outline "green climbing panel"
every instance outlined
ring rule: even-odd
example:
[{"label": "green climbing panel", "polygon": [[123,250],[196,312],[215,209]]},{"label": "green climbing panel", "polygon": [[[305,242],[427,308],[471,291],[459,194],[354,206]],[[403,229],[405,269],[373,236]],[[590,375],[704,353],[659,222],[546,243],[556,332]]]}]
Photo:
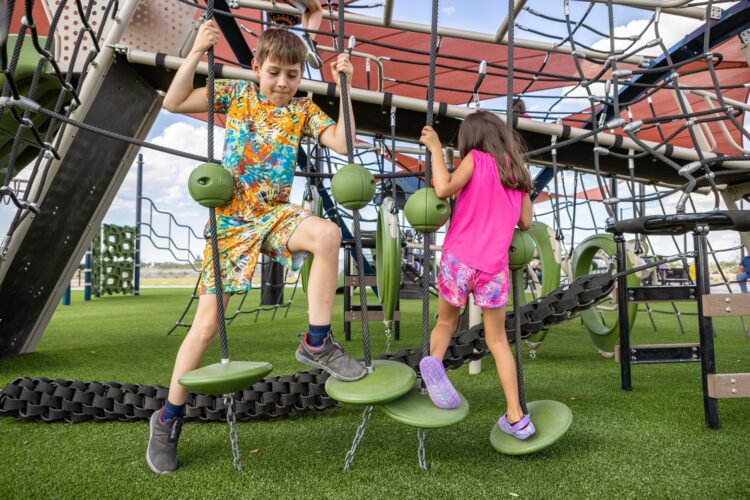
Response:
[{"label": "green climbing panel", "polygon": [[134,282],[135,244],[135,228],[130,226],[120,226],[108,224],[104,224],[92,242],[92,288],[95,293],[111,295],[118,294],[133,294]]}]

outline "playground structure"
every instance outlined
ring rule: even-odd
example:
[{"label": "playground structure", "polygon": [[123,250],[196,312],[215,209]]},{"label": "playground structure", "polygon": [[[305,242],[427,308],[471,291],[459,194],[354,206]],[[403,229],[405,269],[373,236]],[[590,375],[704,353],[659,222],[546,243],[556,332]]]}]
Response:
[{"label": "playground structure", "polygon": [[[672,50],[661,41],[632,40],[629,48],[603,52],[577,45],[574,36],[586,19],[572,20],[567,10],[563,20],[570,34],[561,44],[515,39],[515,17],[526,2],[509,2],[508,17],[493,36],[392,20],[393,1],[386,1],[382,19],[329,9],[325,18],[357,39],[356,62],[377,72],[358,67],[351,93],[359,135],[391,138],[391,144],[363,145],[381,159],[374,176],[381,185],[379,207],[391,203],[395,212],[378,212],[381,250],[398,245],[404,220],[397,215],[412,192],[398,191],[400,178],[419,177],[429,186],[429,156],[410,168],[395,142],[416,140],[426,113],[442,137],[453,139],[461,119],[490,97],[508,97],[504,113],[529,145],[529,162],[542,167],[536,176],[536,199],[550,201],[552,224],[537,223],[530,233],[541,264],[541,281],[529,272],[534,297],[509,316],[508,328],[538,349],[549,326],[580,314],[597,348],[606,355],[619,352],[624,390],[630,388],[629,361],[634,354],[624,335],[643,301],[649,315],[663,312],[650,306],[653,301],[674,302],[686,297],[697,300],[701,335],[700,352],[693,350],[678,360],[701,361],[708,427],[718,428],[717,397],[747,395],[748,374],[717,375],[709,340],[712,336],[709,313],[702,304],[711,302],[707,258],[712,255],[729,293],[731,280],[718,263],[717,252],[749,248],[747,213],[738,210],[750,191],[747,180],[748,154],[739,144],[750,136],[740,120],[747,109],[748,3],[742,1],[728,9],[642,5],[655,11],[651,23],[657,32],[662,11],[702,19],[705,24]],[[16,120],[8,132],[7,174],[1,195],[19,208],[2,244],[0,299],[15,313],[0,323],[0,357],[33,351],[67,283],[140,147],[186,155],[143,141],[160,107],[160,98],[190,41],[203,6],[189,3],[124,1],[117,5],[91,2],[83,15],[80,3],[70,8],[86,30],[62,23],[54,2],[37,4],[22,13],[33,23],[20,24],[21,10],[9,14],[16,37],[8,37],[3,68],[8,71],[3,93],[4,118]],[[23,418],[68,421],[142,418],[160,405],[164,390],[123,385],[112,397],[106,387],[38,380],[18,382],[6,390],[1,411]],[[680,195],[676,212],[694,216],[676,230],[664,229],[677,247],[661,261],[678,262],[687,270],[689,259],[696,259],[696,284],[639,293],[639,275],[657,266],[646,204],[656,202],[665,216],[664,198]],[[215,14],[226,40],[216,48],[217,77],[253,79],[243,62],[253,58],[247,47],[253,36],[240,32],[237,22],[249,23],[251,33],[261,30],[260,10],[291,13],[286,5],[240,0],[231,8],[220,0]],[[235,401],[240,419],[328,408],[333,401],[322,395],[320,374],[300,374],[257,382],[286,397],[270,406],[255,388]],[[354,158],[353,144],[346,163],[315,147],[300,152],[299,171],[319,197],[325,215],[340,224],[344,239],[355,239],[355,258],[362,259],[359,211],[353,214],[335,203],[325,182]],[[554,104],[533,118],[513,116],[511,98],[568,84],[585,91],[590,109],[558,116]],[[387,321],[400,283],[401,258],[376,258],[378,294]],[[479,326],[457,333],[445,364],[454,367],[484,354]],[[22,399],[23,391],[44,393],[90,391],[100,399],[68,410]],[[425,84],[419,59],[427,52],[411,49],[407,60],[388,56],[401,47],[425,47],[427,34],[443,36],[441,67],[452,71],[435,78],[437,48],[431,46],[431,81]],[[322,81],[305,80],[299,88],[329,114],[338,109],[338,97],[325,70]],[[587,208],[596,233],[602,226],[592,207],[607,214],[609,234],[595,234],[576,245],[577,208]],[[714,251],[705,237],[706,228],[738,231],[743,244]],[[295,398],[272,384],[305,384],[317,396],[298,408]],[[421,287],[426,301],[433,241],[429,234],[423,237]],[[43,99],[40,87],[19,74],[24,71],[57,85],[56,101]],[[609,308],[620,313],[617,322],[603,320],[606,310],[594,308],[613,291],[616,280],[618,300]],[[462,55],[484,47],[508,47],[493,61],[481,61]],[[211,408],[218,413],[189,412],[188,416],[223,418],[223,409],[195,394],[193,408]],[[51,34],[71,33],[75,45],[38,36],[46,18]],[[320,33],[321,47],[343,46],[343,36],[332,30]],[[699,193],[714,196],[714,211],[700,212],[692,203]],[[10,181],[33,160],[32,173],[23,192]],[[413,368],[418,364],[419,352],[404,350],[391,357]],[[363,274],[368,271],[364,260],[358,260],[361,309],[367,311]],[[609,263],[617,257],[617,272],[591,273],[596,260]],[[394,75],[402,75],[406,67],[419,73],[414,80],[384,79],[390,64]],[[697,234],[692,252],[674,238],[690,230]],[[749,304],[728,294],[735,315],[748,315]],[[662,49],[658,58],[638,55],[645,45]],[[647,362],[675,360],[674,352],[663,350]],[[514,66],[514,51],[538,56]],[[58,214],[71,205],[78,207],[62,225]],[[374,41],[368,30],[394,38],[388,43]],[[51,259],[45,250],[54,241],[62,248]],[[630,208],[637,223],[621,218],[622,207]],[[592,91],[593,83],[606,85],[602,96]],[[572,193],[567,192],[566,173],[573,173]],[[470,74],[475,80],[473,91],[462,84]],[[455,140],[447,140],[446,156],[451,158]],[[628,249],[624,234],[639,234]],[[440,96],[421,100],[424,88]],[[197,70],[214,77],[207,63]],[[595,188],[583,185],[595,173]],[[363,314],[363,336],[367,336],[367,314]],[[729,211],[719,212],[721,199]],[[187,155],[200,163],[207,158]],[[117,110],[119,121],[108,119]]]}]

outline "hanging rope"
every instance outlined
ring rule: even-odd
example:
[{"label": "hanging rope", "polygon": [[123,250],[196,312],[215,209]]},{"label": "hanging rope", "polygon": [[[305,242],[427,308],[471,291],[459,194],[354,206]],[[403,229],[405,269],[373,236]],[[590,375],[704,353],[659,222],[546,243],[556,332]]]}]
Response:
[{"label": "hanging rope", "polygon": [[[429,286],[432,268],[431,263],[431,251],[432,233],[426,233],[423,238],[422,279],[421,283],[422,303],[422,357],[430,356],[430,331]],[[434,123],[434,102],[436,66],[438,45],[437,34],[439,0],[432,0],[432,7],[430,42],[430,53],[428,77],[426,125],[432,127]],[[425,186],[429,188],[432,178],[432,155],[428,148],[425,155]]]},{"label": "hanging rope", "polygon": [[[221,364],[229,364],[229,356],[223,296],[223,287],[220,262],[215,208],[209,208],[209,218],[215,293],[220,336]],[[208,49],[208,65],[207,80],[208,100],[207,133],[207,162],[214,163],[214,107],[215,57],[213,45]],[[225,395],[227,410],[226,418],[230,429],[230,440],[233,458],[233,468],[238,472],[242,469],[234,411],[234,394]],[[207,0],[206,18],[212,20],[214,16],[214,0]]]},{"label": "hanging rope", "polygon": [[[367,300],[367,290],[365,285],[364,262],[361,233],[361,218],[359,210],[355,209],[353,213],[353,229],[355,241],[355,250],[357,263],[358,283],[360,298],[362,320],[363,340],[364,361],[368,371],[372,371],[372,363],[369,330],[369,320]],[[342,71],[339,75],[345,130],[348,163],[354,163],[354,139],[351,128],[351,122],[347,76]],[[345,0],[338,0],[338,23],[337,52],[340,56],[344,51],[344,31],[345,25],[344,14]],[[353,50],[353,36],[350,42],[349,51]]]}]

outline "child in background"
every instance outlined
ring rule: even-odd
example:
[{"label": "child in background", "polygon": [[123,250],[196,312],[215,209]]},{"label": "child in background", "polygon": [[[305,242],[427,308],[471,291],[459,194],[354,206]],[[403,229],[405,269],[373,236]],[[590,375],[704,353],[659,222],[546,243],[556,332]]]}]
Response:
[{"label": "child in background", "polygon": [[[319,70],[322,66],[322,61],[317,53],[316,46],[314,41],[318,30],[322,21],[323,13],[322,7],[319,0],[295,0],[294,2],[287,0],[287,3],[291,4],[297,7],[301,13],[301,23],[303,28],[312,32],[305,31],[302,37],[307,50],[306,56],[306,60],[311,67]],[[289,26],[293,26],[300,23],[300,17],[276,13],[269,13],[269,18],[278,24]]]},{"label": "child in background", "polygon": [[424,127],[420,140],[432,153],[433,185],[440,199],[457,195],[451,223],[444,240],[437,282],[440,295],[438,301],[438,321],[431,334],[430,355],[420,361],[420,370],[430,396],[435,405],[441,408],[454,408],[460,405],[460,397],[448,378],[442,362],[451,338],[458,324],[460,311],[471,293],[476,306],[482,308],[486,343],[494,358],[508,408],[497,423],[502,431],[522,440],[534,435],[535,429],[528,415],[524,415],[520,406],[515,361],[510,348],[505,328],[506,306],[509,290],[508,251],[515,226],[528,231],[532,222],[532,207],[529,195],[533,190],[533,182],[523,159],[523,149],[513,131],[494,113],[479,111],[468,116],[460,127],[458,141],[463,160],[454,173],[450,174],[444,162],[440,139],[431,127]]}]

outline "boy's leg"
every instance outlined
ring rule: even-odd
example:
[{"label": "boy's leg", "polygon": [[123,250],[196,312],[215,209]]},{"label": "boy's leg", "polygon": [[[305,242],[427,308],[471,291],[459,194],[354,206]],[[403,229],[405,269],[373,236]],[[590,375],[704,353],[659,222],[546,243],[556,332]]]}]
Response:
[{"label": "boy's leg", "polygon": [[[147,452],[147,463],[154,472],[160,474],[171,472],[177,469],[177,447],[188,390],[179,384],[178,380],[184,374],[198,367],[204,352],[218,332],[218,314],[215,294],[204,294],[199,297],[198,307],[191,328],[181,345],[176,358],[167,403],[161,410],[154,412],[150,420],[150,434]],[[224,303],[225,309],[231,294],[224,294]]]},{"label": "boy's leg", "polygon": [[[181,345],[177,354],[169,389],[168,401],[174,405],[183,405],[189,391],[178,383],[179,378],[186,373],[199,367],[203,354],[218,333],[218,312],[215,294],[204,294],[199,296],[197,310],[191,327]],[[223,297],[225,310],[231,295],[226,292]]]},{"label": "boy's leg", "polygon": [[[338,260],[340,245],[340,230],[336,224],[318,217],[308,217],[301,222],[287,242],[287,249],[293,253],[305,251],[313,254],[314,258],[311,267],[307,290],[310,330],[317,329],[330,332],[330,327],[338,273]],[[299,361],[325,370],[338,379],[349,381],[358,380],[366,375],[366,366],[346,354],[338,343],[334,342],[329,333],[311,345],[307,334],[302,337],[296,356]]]},{"label": "boy's leg", "polygon": [[331,323],[332,313],[337,281],[340,244],[340,230],[335,223],[313,216],[305,219],[301,222],[287,242],[287,247],[290,252],[308,252],[314,255],[309,277],[307,294],[310,324],[323,325]]},{"label": "boy's leg", "polygon": [[483,308],[483,316],[486,342],[494,359],[505,397],[507,408],[507,418],[512,422],[520,421],[523,417],[519,397],[515,360],[510,348],[505,327],[506,312],[504,307],[497,308]]}]

